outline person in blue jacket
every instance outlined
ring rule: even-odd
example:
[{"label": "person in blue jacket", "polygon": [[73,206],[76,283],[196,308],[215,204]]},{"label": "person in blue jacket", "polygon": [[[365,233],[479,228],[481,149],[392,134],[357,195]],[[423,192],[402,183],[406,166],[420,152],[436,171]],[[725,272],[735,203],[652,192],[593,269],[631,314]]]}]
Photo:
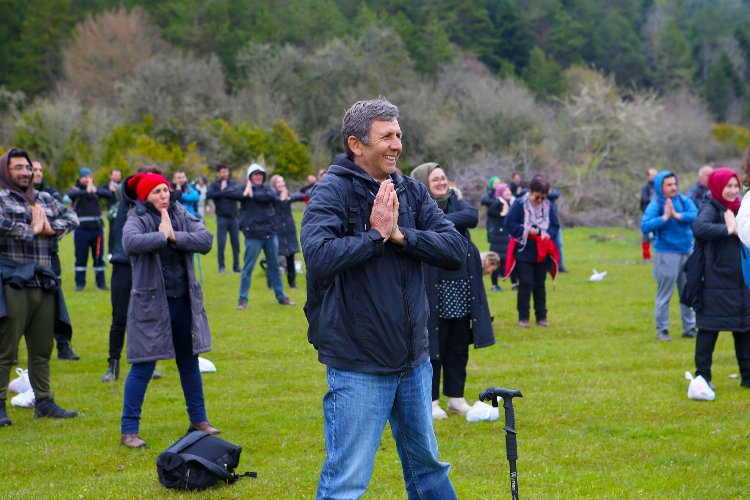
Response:
[{"label": "person in blue jacket", "polygon": [[[693,233],[691,227],[698,213],[698,209],[690,198],[678,193],[678,181],[676,175],[670,171],[665,170],[658,173],[654,179],[655,198],[651,200],[642,217],[641,228],[642,233],[654,232],[654,250],[653,273],[657,281],[657,289],[654,312],[656,327],[656,340],[672,341],[669,331],[669,304],[676,285],[680,291],[685,286],[686,276],[683,268],[693,248]],[[694,311],[687,305],[680,303],[680,310],[682,326],[682,338],[695,338],[696,334],[695,328],[696,322]]]},{"label": "person in blue jacket", "polygon": [[178,200],[179,203],[183,205],[190,214],[197,217],[197,213],[196,209],[197,205],[200,200],[200,193],[195,188],[191,186],[185,173],[183,170],[178,170],[174,172],[172,179],[172,185],[173,189],[181,194]]},{"label": "person in blue jacket", "polygon": [[439,461],[431,409],[432,368],[430,361],[427,326],[429,314],[423,264],[459,270],[467,255],[467,243],[420,182],[398,174],[395,167],[403,149],[397,107],[383,98],[354,103],[344,115],[341,132],[346,154],[337,156],[326,175],[317,183],[302,221],[301,242],[307,269],[307,302],[304,309],[309,323],[308,339],[318,351],[318,360],[326,366],[328,389],[323,401],[326,454],[317,489],[317,498],[358,498],[365,493],[373,471],[374,460],[386,422],[390,422],[409,498],[457,498],[448,475],[450,465]]}]

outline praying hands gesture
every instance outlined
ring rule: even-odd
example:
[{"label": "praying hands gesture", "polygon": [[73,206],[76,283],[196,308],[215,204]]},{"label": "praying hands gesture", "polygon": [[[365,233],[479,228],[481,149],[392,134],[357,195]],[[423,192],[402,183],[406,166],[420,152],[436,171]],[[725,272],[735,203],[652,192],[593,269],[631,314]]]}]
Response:
[{"label": "praying hands gesture", "polygon": [[668,197],[665,202],[664,213],[663,217],[665,222],[669,220],[669,218],[674,217],[677,221],[682,220],[682,215],[676,211],[675,211],[672,199]]},{"label": "praying hands gesture", "polygon": [[371,227],[379,232],[385,241],[391,240],[395,243],[402,245],[405,239],[398,226],[398,216],[399,204],[398,197],[391,181],[387,180],[382,182],[374,201],[370,218],[370,223]]},{"label": "praying hands gesture", "polygon": [[253,197],[253,190],[252,183],[249,179],[246,184],[246,186],[243,192],[243,196],[248,197]]},{"label": "praying hands gesture", "polygon": [[738,233],[736,219],[735,214],[729,209],[727,209],[724,214],[724,218],[727,228],[728,234],[733,235],[731,234],[737,235]]},{"label": "praying hands gesture", "polygon": [[31,225],[34,231],[34,235],[42,234],[51,236],[57,234],[57,231],[51,228],[43,206],[39,205],[31,205],[32,215]]},{"label": "praying hands gesture", "polygon": [[168,240],[174,242],[176,241],[175,236],[170,217],[166,208],[161,210],[161,221],[157,230],[162,233],[166,236]]}]

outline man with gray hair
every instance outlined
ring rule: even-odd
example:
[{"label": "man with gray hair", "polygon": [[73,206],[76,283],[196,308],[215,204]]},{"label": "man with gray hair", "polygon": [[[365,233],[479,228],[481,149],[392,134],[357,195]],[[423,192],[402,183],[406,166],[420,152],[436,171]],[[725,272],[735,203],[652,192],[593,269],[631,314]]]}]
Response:
[{"label": "man with gray hair", "polygon": [[375,457],[386,422],[390,423],[402,466],[408,497],[451,498],[457,497],[448,476],[450,465],[439,461],[431,408],[432,369],[429,358],[427,326],[428,313],[422,263],[449,269],[459,269],[467,252],[466,240],[459,234],[421,183],[396,173],[396,164],[402,152],[401,132],[398,122],[398,109],[383,97],[353,104],[345,114],[342,125],[342,138],[346,153],[336,157],[326,176],[317,183],[302,221],[301,242],[307,269],[308,296],[305,311],[309,324],[308,339],[318,351],[319,361],[327,366],[328,391],[323,399],[325,441],[327,454],[318,483],[317,498],[358,498],[365,493],[372,475]]},{"label": "man with gray hair", "polygon": [[695,205],[699,208],[703,201],[711,199],[711,194],[707,186],[708,178],[714,168],[709,165],[705,165],[698,170],[698,178],[694,186],[688,193],[689,198],[693,201]]}]

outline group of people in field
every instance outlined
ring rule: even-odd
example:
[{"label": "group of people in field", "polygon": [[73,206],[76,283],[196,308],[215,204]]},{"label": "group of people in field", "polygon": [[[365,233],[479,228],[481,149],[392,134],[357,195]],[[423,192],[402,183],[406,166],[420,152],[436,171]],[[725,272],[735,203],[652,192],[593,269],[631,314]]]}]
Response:
[{"label": "group of people in field", "polygon": [[[11,424],[5,404],[10,373],[22,336],[27,342],[30,381],[36,397],[35,417],[73,418],[77,414],[56,404],[50,385],[50,358],[57,335],[59,358],[77,359],[69,340],[72,330],[61,288],[57,241],[70,231],[76,232],[76,291],[85,288],[86,255],[93,253],[97,287],[112,292],[109,364],[103,382],[118,380],[123,344],[131,367],[125,380],[119,442],[130,449],[147,447],[139,431],[145,395],[158,360],[176,360],[188,417],[187,430],[219,434],[208,418],[198,357],[212,348],[196,254],[208,254],[215,238],[202,223],[207,199],[217,216],[219,272],[226,273],[224,254],[227,233],[233,248],[232,270],[240,275],[237,310],[248,309],[252,271],[263,249],[269,285],[280,305],[294,305],[285,294],[280,268],[285,264],[288,286],[296,287],[294,255],[300,250],[290,204],[306,201],[299,239],[306,267],[308,338],[326,369],[327,391],[322,399],[326,455],[316,491],[319,498],[357,498],[367,490],[384,426],[389,421],[401,461],[406,489],[410,497],[455,498],[447,463],[439,461],[433,421],[472,410],[464,395],[469,349],[492,346],[496,341],[482,275],[492,273],[492,292],[501,292],[500,277],[509,278],[516,295],[518,327],[530,329],[532,300],[536,326],[550,326],[546,300],[546,275],[562,271],[562,233],[550,182],[539,174],[524,184],[517,173],[508,184],[493,176],[480,203],[487,207],[487,231],[491,252],[480,254],[469,233],[478,224],[479,211],[452,189],[444,167],[432,161],[421,164],[405,177],[396,167],[403,150],[398,108],[383,98],[355,102],[344,114],[341,129],[343,153],[335,157],[324,175],[312,176],[301,192],[290,194],[281,176],[268,177],[264,167],[254,163],[247,168],[242,184],[234,181],[226,164],[216,166],[217,180],[192,186],[182,171],[168,179],[157,168],[145,168],[123,179],[113,171],[108,184],[95,188],[89,169],[81,169],[69,207],[36,180],[34,163],[26,152],[11,148],[0,159],[0,401],[0,427]],[[741,204],[739,175],[727,168],[715,168],[694,191],[699,203],[678,192],[677,177],[670,171],[653,172],[642,222],[644,259],[653,260],[658,286],[655,310],[657,340],[670,340],[668,306],[675,285],[683,292],[682,337],[696,337],[696,372],[711,382],[711,357],[719,330],[733,331],[743,387],[750,382],[750,294],[744,281],[743,264],[750,265],[750,255],[741,242],[750,243],[750,202]],[[103,244],[100,197],[110,201],[109,249],[112,274],[109,288],[99,267]],[[244,265],[239,262],[239,230],[245,237]],[[750,176],[750,159],[746,158],[742,169]]]}]

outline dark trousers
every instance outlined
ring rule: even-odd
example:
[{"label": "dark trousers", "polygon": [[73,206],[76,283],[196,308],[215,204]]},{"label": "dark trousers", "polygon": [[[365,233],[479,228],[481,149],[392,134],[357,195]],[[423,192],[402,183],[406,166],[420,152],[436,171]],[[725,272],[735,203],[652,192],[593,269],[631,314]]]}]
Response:
[{"label": "dark trousers", "polygon": [[[711,376],[712,356],[718,337],[719,332],[709,330],[699,329],[696,340],[695,358],[696,372],[696,376],[700,375],[708,381],[711,381]],[[750,332],[733,332],[735,352],[741,375],[741,385],[750,387]]]},{"label": "dark trousers", "polygon": [[[296,287],[296,277],[295,258],[295,254],[285,255],[287,256],[281,255],[278,257],[280,262],[282,258],[285,260],[287,275],[287,280],[290,287]],[[270,273],[266,272],[266,280],[268,288],[272,288]]]},{"label": "dark trousers", "polygon": [[[168,300],[173,342],[180,379],[188,415],[191,423],[197,423],[207,420],[201,374],[199,369],[198,356],[193,354],[192,347],[191,320],[191,305],[190,300],[188,296],[181,298]],[[123,410],[121,422],[121,433],[138,433],[143,402],[147,388],[156,365],[156,361],[133,364],[125,382]]]},{"label": "dark trousers", "polygon": [[25,339],[28,353],[28,363],[29,379],[37,400],[52,397],[50,385],[50,358],[53,347],[53,330],[55,318],[56,296],[37,287],[27,287],[17,291],[8,285],[3,285],[7,310],[12,313],[0,319],[0,402],[6,402],[10,373],[14,359],[17,355],[19,343],[22,335]]},{"label": "dark trousers", "polygon": [[109,336],[109,356],[108,361],[119,360],[122,352],[125,337],[127,318],[127,313],[132,283],[132,270],[130,264],[118,263],[112,263],[111,286],[111,295],[112,319]]},{"label": "dark trousers", "polygon": [[454,319],[439,319],[439,348],[440,358],[431,360],[433,370],[432,387],[432,401],[438,400],[440,395],[440,386],[441,370],[443,374],[443,394],[449,397],[458,398],[463,397],[466,378],[466,368],[468,361],[470,337],[470,316]]},{"label": "dark trousers", "polygon": [[228,231],[232,248],[233,270],[239,272],[240,268],[239,259],[240,242],[239,241],[239,223],[237,217],[229,217],[216,215],[217,225],[218,259],[219,270],[225,270],[225,258],[224,258],[226,243],[226,236]]},{"label": "dark trousers", "polygon": [[104,271],[104,262],[103,255],[104,249],[103,232],[102,228],[92,229],[79,228],[74,230],[75,260],[75,281],[77,286],[83,287],[86,283],[86,275],[88,256],[90,252],[92,256],[96,280],[96,286],[101,287],[106,286]]},{"label": "dark trousers", "polygon": [[547,319],[546,298],[545,282],[548,265],[546,261],[541,263],[535,262],[522,261],[518,260],[515,265],[518,274],[519,284],[517,299],[517,308],[519,321],[528,321],[530,316],[530,300],[533,293],[535,317],[537,321]]}]

